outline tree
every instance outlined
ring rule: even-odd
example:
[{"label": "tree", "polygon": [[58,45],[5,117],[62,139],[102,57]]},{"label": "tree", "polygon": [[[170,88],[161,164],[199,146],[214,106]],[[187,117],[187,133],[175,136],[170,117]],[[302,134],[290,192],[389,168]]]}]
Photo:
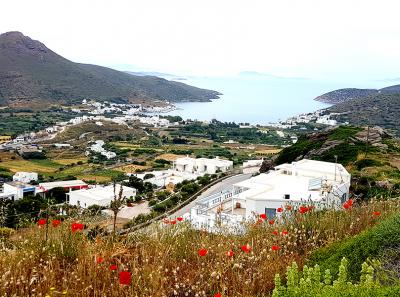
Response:
[{"label": "tree", "polygon": [[123,196],[123,187],[121,184],[120,187],[118,194],[116,192],[116,182],[113,183],[114,194],[114,198],[111,202],[110,204],[110,208],[112,211],[114,216],[113,219],[113,234],[115,235],[116,228],[116,224],[117,216],[123,205],[125,201],[125,199]]}]

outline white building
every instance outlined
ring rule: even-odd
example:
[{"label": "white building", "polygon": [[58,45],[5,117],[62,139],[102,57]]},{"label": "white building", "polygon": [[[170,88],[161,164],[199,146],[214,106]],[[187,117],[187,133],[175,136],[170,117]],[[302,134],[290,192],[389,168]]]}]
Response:
[{"label": "white building", "polygon": [[67,192],[67,203],[85,208],[86,208],[92,205],[109,206],[114,197],[119,195],[122,186],[122,194],[124,198],[136,197],[136,189],[124,186],[117,184],[114,191],[114,185],[104,186],[99,186],[89,189],[85,189]]},{"label": "white building", "polygon": [[304,159],[300,161],[276,166],[274,171],[256,176],[235,184],[229,189],[202,199],[190,212],[190,219],[196,227],[215,228],[218,219],[228,226],[238,222],[255,219],[261,214],[266,214],[270,218],[281,215],[276,210],[289,204],[295,207],[312,204],[318,209],[329,208],[337,208],[348,199],[351,176],[341,164]]},{"label": "white building", "polygon": [[94,144],[90,146],[90,150],[94,152],[99,153],[104,156],[108,159],[111,159],[116,157],[116,153],[111,151],[108,151],[103,147],[105,143],[103,140],[96,140]]},{"label": "white building", "polygon": [[34,172],[16,172],[14,176],[13,177],[13,181],[18,182],[20,182],[28,184],[33,181],[36,182],[38,181],[38,173]]},{"label": "white building", "polygon": [[206,174],[214,174],[218,172],[225,172],[233,168],[233,162],[228,160],[220,159],[217,155],[217,157],[213,159],[201,158],[193,158],[186,156],[188,157],[184,157],[176,159],[173,164],[173,169],[174,171],[191,173],[196,174],[200,176]]},{"label": "white building", "polygon": [[51,182],[39,183],[39,184],[36,190],[38,192],[46,192],[54,188],[56,188],[60,187],[65,189],[66,190],[75,190],[84,189],[88,188],[88,186],[84,181],[80,180],[69,180],[67,181],[59,181]]},{"label": "white building", "polygon": [[27,195],[35,195],[36,193],[36,187],[22,182],[17,181],[13,181],[13,182],[4,183],[3,188],[3,194],[6,196],[14,196],[15,200],[21,199],[22,198]]}]

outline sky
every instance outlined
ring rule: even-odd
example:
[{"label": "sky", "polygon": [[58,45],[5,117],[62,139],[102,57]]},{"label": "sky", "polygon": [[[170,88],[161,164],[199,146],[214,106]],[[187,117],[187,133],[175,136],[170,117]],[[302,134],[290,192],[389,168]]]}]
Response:
[{"label": "sky", "polygon": [[236,74],[242,71],[253,71],[286,77],[301,77],[325,80],[347,80],[400,81],[400,23],[398,19],[400,0],[248,0],[242,1],[228,0],[116,0],[110,1],[94,0],[1,0],[0,33],[11,31],[20,31],[34,39],[39,40],[56,52],[72,61],[97,64],[127,70],[137,69],[187,75],[215,76]]}]

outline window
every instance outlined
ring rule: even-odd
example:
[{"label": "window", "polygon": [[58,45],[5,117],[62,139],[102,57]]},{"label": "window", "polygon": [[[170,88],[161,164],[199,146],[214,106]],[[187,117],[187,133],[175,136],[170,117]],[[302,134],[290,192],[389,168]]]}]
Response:
[{"label": "window", "polygon": [[265,208],[265,213],[269,219],[271,219],[275,217],[276,215],[276,209],[274,208]]},{"label": "window", "polygon": [[284,194],[284,199],[290,199],[290,194]]}]

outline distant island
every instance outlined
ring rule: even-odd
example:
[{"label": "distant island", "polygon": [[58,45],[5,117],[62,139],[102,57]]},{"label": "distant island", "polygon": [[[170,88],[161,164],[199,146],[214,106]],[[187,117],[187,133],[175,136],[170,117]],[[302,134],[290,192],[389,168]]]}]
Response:
[{"label": "distant island", "polygon": [[50,105],[69,105],[78,103],[85,99],[92,99],[100,101],[142,103],[153,104],[159,102],[183,102],[193,101],[204,102],[219,98],[220,92],[195,87],[182,83],[154,76],[134,75],[101,66],[77,63],[71,61],[64,58],[51,50],[39,41],[33,40],[19,32],[8,32],[0,35],[0,106],[8,106],[14,108],[27,108],[39,110]]}]

